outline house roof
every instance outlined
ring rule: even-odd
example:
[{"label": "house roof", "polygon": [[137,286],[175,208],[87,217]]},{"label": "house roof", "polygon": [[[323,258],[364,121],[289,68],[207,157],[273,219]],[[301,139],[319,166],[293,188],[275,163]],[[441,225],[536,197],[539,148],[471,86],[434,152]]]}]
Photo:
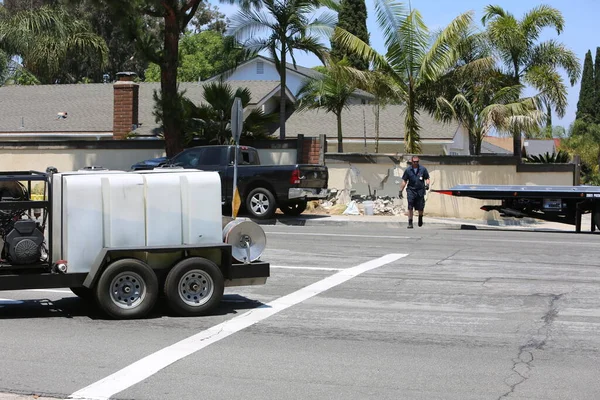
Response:
[{"label": "house roof", "polygon": [[[0,87],[0,133],[16,133],[39,132],[58,133],[113,132],[113,107],[114,99],[113,84],[99,84],[84,84],[13,86]],[[143,125],[137,130],[139,134],[150,134],[158,127],[152,114],[154,107],[153,92],[160,89],[160,83],[139,83],[139,109],[138,120]],[[248,87],[252,94],[252,104],[260,104],[269,95],[277,94],[278,81],[234,81],[228,82],[234,90],[238,87]],[[186,82],[179,85],[180,90],[185,90],[188,98],[197,104],[203,102],[202,85],[194,82]],[[67,112],[67,119],[57,119],[58,112]]]},{"label": "house roof", "polygon": [[[332,113],[327,113],[323,110],[295,111],[286,122],[286,137],[296,137],[300,134],[307,136],[315,136],[325,133],[328,138],[335,140],[337,136],[337,123],[336,116]],[[344,138],[363,138],[366,130],[366,138],[375,138],[375,115],[373,105],[351,105],[342,112],[342,129]],[[380,139],[404,139],[404,105],[389,105],[380,109],[379,135]],[[448,140],[453,139],[459,127],[458,123],[443,124],[435,120],[424,111],[419,117],[419,122],[421,126],[420,135],[422,141],[430,141],[443,139]],[[274,132],[278,136],[279,128]]]},{"label": "house roof", "polygon": [[486,136],[484,139],[483,143],[488,143],[494,146],[496,146],[501,148],[511,153],[513,152],[513,138],[511,137],[502,137],[490,136]]},{"label": "house roof", "polygon": [[484,154],[512,154],[513,152],[502,147],[496,145],[485,140],[481,142],[481,153]]},{"label": "house roof", "polygon": [[528,156],[538,155],[547,153],[552,154],[556,151],[555,142],[553,139],[524,139],[524,145],[525,151]]},{"label": "house roof", "polygon": [[[297,64],[295,66],[291,63],[286,63],[286,69],[303,76],[305,79],[310,78],[317,79],[323,76],[323,74],[311,68],[301,66]],[[264,56],[258,55],[239,65],[237,68],[239,68],[252,62],[254,62],[260,59],[274,65],[274,60]],[[354,94],[360,97],[371,99],[376,98],[373,95],[361,89],[355,89]],[[222,75],[230,73],[235,70],[233,69],[229,70],[224,73],[218,74],[206,80],[207,81],[211,81],[216,80]]]}]

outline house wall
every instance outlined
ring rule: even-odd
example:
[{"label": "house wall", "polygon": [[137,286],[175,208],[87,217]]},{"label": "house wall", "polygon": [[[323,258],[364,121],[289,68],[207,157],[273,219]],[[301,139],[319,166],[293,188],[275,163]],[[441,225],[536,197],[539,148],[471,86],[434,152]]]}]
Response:
[{"label": "house wall", "polygon": [[[253,60],[247,64],[239,67],[226,79],[229,80],[280,80],[279,74],[274,65],[268,62],[263,62],[263,74],[258,74],[257,71],[257,60]],[[306,77],[296,74],[288,69],[286,77],[286,84],[292,94],[296,95],[303,82]]]},{"label": "house wall", "polygon": [[460,126],[455,135],[453,143],[445,146],[445,153],[443,154],[450,155],[469,155],[469,144],[468,133],[464,127]]},{"label": "house wall", "polygon": [[[452,163],[452,157],[437,157],[447,159],[448,163],[436,161],[428,161],[426,156],[421,156],[422,165],[428,169],[431,179],[431,189],[449,189],[458,184],[529,185],[573,185],[575,165],[561,165],[548,172],[519,172],[515,161],[510,157],[488,157],[488,159],[480,159],[469,161]],[[346,194],[388,196],[397,199],[402,175],[407,165],[407,159],[373,155],[367,156],[338,156],[326,155],[326,162],[329,172],[329,188],[338,190]],[[442,217],[469,218],[483,220],[499,220],[498,212],[483,212],[480,207],[485,204],[501,204],[497,201],[486,201],[443,195],[429,191],[425,211],[426,215]],[[405,210],[407,206],[407,200],[405,195],[402,201]]]}]

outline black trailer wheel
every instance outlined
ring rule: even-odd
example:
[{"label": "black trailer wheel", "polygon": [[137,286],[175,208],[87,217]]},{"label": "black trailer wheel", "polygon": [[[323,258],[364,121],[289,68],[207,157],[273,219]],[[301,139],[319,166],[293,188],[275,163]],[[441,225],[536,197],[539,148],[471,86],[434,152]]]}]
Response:
[{"label": "black trailer wheel", "polygon": [[116,319],[128,319],[143,318],[152,310],[157,301],[159,290],[158,280],[155,273],[148,265],[137,259],[121,259],[110,264],[103,272],[95,288],[95,298],[100,308],[110,316]]},{"label": "black trailer wheel", "polygon": [[252,217],[259,219],[267,219],[273,217],[277,207],[274,195],[267,189],[263,188],[255,188],[248,194],[246,201],[246,208]]},{"label": "black trailer wheel", "polygon": [[222,299],[224,290],[224,278],[222,273],[218,266],[212,262],[206,259],[198,257],[191,257],[183,260],[174,266],[166,277],[164,290],[169,307],[177,314],[181,316],[199,316],[207,314],[217,307]]},{"label": "black trailer wheel", "polygon": [[285,215],[292,216],[298,216],[303,213],[306,209],[308,204],[306,200],[301,200],[303,201],[289,203],[280,205],[280,209]]},{"label": "black trailer wheel", "polygon": [[80,287],[71,287],[70,290],[77,296],[82,299],[86,301],[92,301],[94,298],[94,293],[92,289],[82,286]]}]

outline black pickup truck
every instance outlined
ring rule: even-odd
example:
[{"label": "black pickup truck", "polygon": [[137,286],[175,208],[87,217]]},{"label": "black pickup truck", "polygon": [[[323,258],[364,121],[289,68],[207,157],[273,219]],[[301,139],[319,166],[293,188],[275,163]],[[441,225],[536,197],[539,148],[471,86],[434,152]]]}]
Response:
[{"label": "black pickup truck", "polygon": [[[306,208],[308,201],[327,198],[328,172],[327,166],[302,164],[288,165],[261,165],[258,152],[255,148],[239,145],[237,183],[243,206],[253,218],[262,219],[272,218],[278,207],[284,214],[296,216],[301,214]],[[171,159],[161,158],[143,161],[132,166],[132,170],[140,170],[171,166],[220,172],[222,187],[222,201],[224,205],[231,204],[233,184],[235,146],[225,145],[221,146],[200,146],[187,149],[178,154]]]}]

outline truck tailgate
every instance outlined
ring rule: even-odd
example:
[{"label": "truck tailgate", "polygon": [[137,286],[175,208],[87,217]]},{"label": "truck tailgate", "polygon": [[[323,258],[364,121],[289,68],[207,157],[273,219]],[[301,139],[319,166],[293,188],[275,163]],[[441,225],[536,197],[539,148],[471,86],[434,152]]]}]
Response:
[{"label": "truck tailgate", "polygon": [[301,181],[298,187],[307,188],[327,188],[328,182],[328,171],[327,167],[318,165],[299,165],[298,167],[300,171],[300,177]]}]

